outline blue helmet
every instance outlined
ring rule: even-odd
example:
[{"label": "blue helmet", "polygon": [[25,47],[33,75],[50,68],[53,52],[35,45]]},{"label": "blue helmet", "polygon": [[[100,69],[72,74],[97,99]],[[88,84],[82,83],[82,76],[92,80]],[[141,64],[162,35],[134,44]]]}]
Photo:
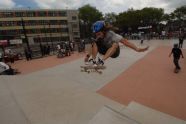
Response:
[{"label": "blue helmet", "polygon": [[96,33],[100,31],[104,28],[105,24],[105,22],[103,21],[96,21],[93,25],[93,33]]}]

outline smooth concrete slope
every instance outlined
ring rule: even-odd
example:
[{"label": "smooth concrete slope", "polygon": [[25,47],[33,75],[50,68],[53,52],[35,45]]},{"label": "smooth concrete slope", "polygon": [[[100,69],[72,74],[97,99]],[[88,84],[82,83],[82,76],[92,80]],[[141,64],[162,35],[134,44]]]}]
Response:
[{"label": "smooth concrete slope", "polygon": [[[1,76],[1,83],[7,87],[6,91],[11,93],[9,99],[11,100],[10,103],[15,103],[13,107],[9,106],[5,109],[5,104],[2,105],[2,108],[6,110],[0,115],[3,115],[0,121],[3,124],[12,123],[12,122],[21,124],[30,123],[48,123],[53,122],[58,123],[72,123],[76,121],[76,123],[85,123],[93,117],[100,108],[104,105],[108,105],[115,106],[116,110],[123,108],[123,106],[99,95],[94,92],[95,91],[104,85],[109,82],[124,70],[128,68],[133,63],[145,55],[147,53],[139,54],[128,48],[123,48],[120,56],[116,59],[109,59],[107,63],[108,66],[106,70],[104,70],[102,75],[95,73],[88,74],[86,73],[80,72],[80,65],[83,65],[83,59],[80,59],[57,66],[25,75],[13,76]],[[5,96],[4,95],[0,101],[4,101]],[[8,118],[15,118],[14,121]],[[21,119],[27,122],[20,122]],[[11,113],[11,116],[6,114]],[[6,119],[4,122],[2,118]],[[17,117],[19,115],[20,119]],[[4,90],[1,91],[4,92]]]},{"label": "smooth concrete slope", "polygon": [[36,72],[28,75],[30,77],[45,77],[50,76],[64,78],[75,82],[85,86],[90,89],[96,91],[115,78],[121,73],[131,66],[134,63],[138,60],[144,57],[150,50],[146,52],[142,53],[138,53],[128,48],[124,47],[125,48],[121,48],[121,53],[119,57],[115,59],[110,58],[105,62],[106,68],[101,75],[97,73],[93,72],[89,74],[85,72],[81,72],[81,70],[80,66],[83,65],[84,65],[83,58],[57,66],[47,69]]},{"label": "smooth concrete slope", "polygon": [[[186,72],[185,59],[181,59],[180,62],[182,69],[178,74],[174,74],[174,65],[171,58],[168,57],[169,53],[170,53],[171,49],[170,47],[164,47],[164,46],[156,49],[150,53],[142,59],[133,65],[128,69],[111,82],[106,85],[101,89],[98,92],[103,95],[108,97],[121,103],[125,105],[129,104],[131,101],[135,101],[152,108],[157,110],[171,115],[181,119],[185,120],[186,116],[186,111],[185,107],[186,103],[185,95],[186,93],[185,86]],[[183,50],[183,53],[186,54],[186,50]]]},{"label": "smooth concrete slope", "polygon": [[122,105],[104,97],[88,89],[82,85],[73,81],[57,76],[56,77],[52,75],[53,76],[41,77],[18,76],[12,77],[1,77],[1,83],[0,81],[1,89],[1,95],[0,99],[1,103],[0,110],[1,108],[0,115],[0,123],[3,124],[87,124],[91,118],[93,118],[98,111],[105,105],[109,106],[117,110],[122,110],[125,106]]},{"label": "smooth concrete slope", "polygon": [[153,109],[146,106],[145,106],[133,101],[133,102],[130,103],[126,108],[121,111],[122,114],[126,115],[131,118],[143,124],[186,124],[186,122],[182,120],[169,115]]},{"label": "smooth concrete slope", "polygon": [[[121,73],[131,66],[135,62],[140,59],[148,53],[148,51],[144,53],[138,53],[125,47],[121,49],[121,55],[116,59],[109,59],[106,63],[107,69],[103,71],[102,75],[95,73],[88,74],[86,73],[80,72],[80,65],[83,65],[83,59],[80,59],[60,65],[50,68],[32,73],[22,76],[0,76],[0,124],[62,124],[87,124],[99,111],[102,108],[106,105],[112,108],[117,111],[124,110],[125,106],[104,97],[94,92],[106,84],[111,81]],[[151,46],[150,50],[156,47]]]},{"label": "smooth concrete slope", "polygon": [[109,105],[114,106],[118,110],[124,107],[123,106],[99,95],[94,92],[105,84],[109,82],[125,69],[129,67],[133,63],[145,55],[147,53],[140,54],[141,56],[137,55],[137,53],[127,48],[123,48],[121,54],[119,58],[113,60],[109,59],[107,64],[108,68],[104,71],[102,75],[95,73],[88,74],[86,73],[80,72],[80,65],[83,65],[83,59],[80,59],[57,66],[28,74],[27,75],[11,76],[1,76],[0,80],[1,84],[7,87],[0,87],[4,90],[1,90],[1,110],[0,114],[2,115],[0,120],[1,124],[9,124],[13,123],[17,124],[36,123],[48,123],[53,122],[58,123],[72,123],[76,121],[76,123],[86,123],[100,109],[104,105]]},{"label": "smooth concrete slope", "polygon": [[18,102],[15,97],[11,90],[9,88],[6,82],[3,77],[2,75],[0,78],[0,124],[30,124],[30,122],[26,116],[20,105],[19,106]]},{"label": "smooth concrete slope", "polygon": [[122,114],[110,108],[111,107],[104,106],[95,116],[93,119],[92,118],[88,124],[140,124],[140,123],[134,120],[129,117]]}]

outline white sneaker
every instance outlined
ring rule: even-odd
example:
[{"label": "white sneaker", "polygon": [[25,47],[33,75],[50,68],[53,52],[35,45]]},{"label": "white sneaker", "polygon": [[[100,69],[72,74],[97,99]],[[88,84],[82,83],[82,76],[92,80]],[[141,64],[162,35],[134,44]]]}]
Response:
[{"label": "white sneaker", "polygon": [[91,59],[88,61],[90,65],[92,65],[96,64],[96,61],[92,59]]}]

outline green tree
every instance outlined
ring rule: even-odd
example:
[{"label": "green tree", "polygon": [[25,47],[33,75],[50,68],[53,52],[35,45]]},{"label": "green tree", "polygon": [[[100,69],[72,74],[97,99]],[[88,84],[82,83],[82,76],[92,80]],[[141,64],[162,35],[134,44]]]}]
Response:
[{"label": "green tree", "polygon": [[164,15],[164,10],[160,8],[161,9],[157,8],[152,8],[153,7],[149,8],[143,8],[142,10],[138,10],[130,9],[127,11],[119,14],[116,19],[117,24],[121,29],[122,27],[125,32],[128,31],[129,28],[131,32],[135,31],[139,31],[137,30],[139,26],[147,26],[151,25],[151,26],[155,25],[154,26],[158,24],[161,20],[163,15]]},{"label": "green tree", "polygon": [[141,10],[142,15],[142,19],[144,19],[145,20],[147,24],[158,23],[160,22],[164,14],[164,10],[161,8],[155,8],[149,7],[151,8],[145,8]]},{"label": "green tree", "polygon": [[183,6],[182,6],[178,8],[173,12],[176,18],[179,19],[184,19],[186,15],[186,5],[185,5]]},{"label": "green tree", "polygon": [[103,14],[98,10],[94,7],[93,7],[88,4],[86,5],[85,5],[77,10],[79,10],[80,27],[81,37],[84,38],[89,38],[91,36],[92,32],[91,28],[93,23],[98,20],[102,20],[103,18]]},{"label": "green tree", "polygon": [[95,21],[103,19],[103,14],[98,10],[94,7],[93,7],[88,4],[86,5],[85,5],[77,10],[79,10],[79,18],[84,21],[90,23],[94,23]]},{"label": "green tree", "polygon": [[129,30],[133,29],[132,30],[136,28],[135,26],[140,23],[139,14],[137,13],[138,12],[131,9],[127,11],[119,14],[116,19],[116,23],[117,27],[120,27],[120,30],[128,31],[129,28]]},{"label": "green tree", "polygon": [[162,21],[170,21],[171,17],[169,14],[164,14],[162,17]]},{"label": "green tree", "polygon": [[111,13],[106,13],[104,16],[104,20],[108,22],[113,24],[114,23],[116,22],[116,17],[117,15],[113,12]]}]

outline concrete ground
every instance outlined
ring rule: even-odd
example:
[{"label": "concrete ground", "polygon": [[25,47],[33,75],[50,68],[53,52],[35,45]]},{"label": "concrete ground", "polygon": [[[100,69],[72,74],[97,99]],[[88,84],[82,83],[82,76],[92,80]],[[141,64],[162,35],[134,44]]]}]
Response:
[{"label": "concrete ground", "polygon": [[[107,97],[101,95],[96,92],[105,86],[115,79],[121,74],[132,67],[135,63],[142,59],[150,52],[156,48],[160,46],[167,46],[171,49],[172,45],[179,40],[152,40],[150,41],[145,41],[143,45],[138,44],[141,41],[131,41],[137,45],[142,47],[146,45],[150,45],[150,49],[146,52],[142,53],[138,53],[124,46],[121,46],[121,54],[118,58],[114,59],[110,59],[104,64],[108,67],[103,72],[102,76],[96,73],[92,73],[88,74],[84,72],[80,72],[80,65],[83,65],[83,53],[79,54],[75,54],[70,57],[66,58],[58,59],[54,56],[44,58],[28,62],[24,61],[18,61],[11,66],[18,68],[23,73],[15,76],[0,76],[0,123],[3,124],[52,124],[85,124],[89,123],[92,118],[99,112],[99,110],[105,106],[108,106],[117,111],[120,111],[126,108],[127,105],[119,103],[116,101]],[[179,79],[179,73],[176,78]],[[186,46],[184,43],[184,49]],[[185,62],[184,64],[181,66],[185,66]],[[186,105],[185,103],[182,104]]]},{"label": "concrete ground", "polygon": [[[99,93],[116,101],[122,104],[127,105],[134,101],[168,114],[169,114],[178,118],[186,120],[186,107],[185,109],[186,101],[185,97],[186,95],[186,72],[185,59],[180,59],[181,71],[178,73],[174,73],[174,67],[172,58],[167,57],[170,51],[170,47],[159,47],[154,50],[133,65],[127,70],[119,75],[119,76],[99,90]],[[182,50],[184,55],[186,54],[186,50]]]}]

